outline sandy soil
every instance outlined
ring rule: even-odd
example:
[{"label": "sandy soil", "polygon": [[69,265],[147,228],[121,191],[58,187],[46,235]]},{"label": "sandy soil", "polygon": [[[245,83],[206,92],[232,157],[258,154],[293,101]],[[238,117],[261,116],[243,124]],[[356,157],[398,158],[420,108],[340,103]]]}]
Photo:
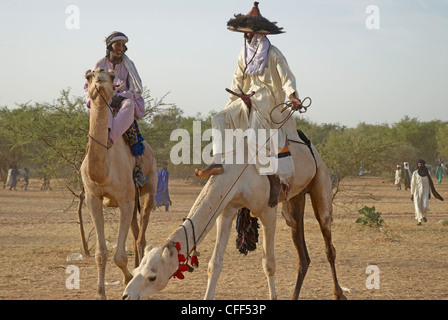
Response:
[{"label": "sandy soil", "polygon": [[[372,177],[347,179],[344,184],[344,191],[336,196],[333,229],[333,239],[337,254],[337,271],[341,286],[349,288],[348,299],[362,300],[371,299],[448,299],[448,227],[438,221],[448,220],[448,178],[436,188],[447,201],[430,200],[431,212],[424,226],[417,226],[409,191],[396,191],[391,182]],[[94,254],[95,234],[88,212],[84,209],[85,231],[89,238],[90,256],[77,261],[65,261],[70,254],[82,252],[77,223],[76,206],[71,195],[56,185],[52,191],[40,191],[40,181],[31,180],[29,191],[10,191],[6,189],[0,189],[0,300],[15,299],[76,300],[95,299],[97,276]],[[266,279],[261,265],[262,253],[261,247],[244,257],[235,248],[236,231],[233,230],[225,256],[223,271],[217,288],[216,299],[243,300],[268,299]],[[305,217],[306,237],[311,264],[302,288],[301,299],[332,299],[332,282],[330,269],[326,257],[323,239],[309,203]],[[182,218],[186,217],[201,187],[181,180],[172,180],[171,184],[172,212],[156,211],[152,213],[147,234],[148,243],[156,245],[162,243],[182,222]],[[201,253],[199,268],[182,280],[174,279],[155,299],[180,299],[193,300],[202,299],[205,292],[207,279],[207,264],[212,253],[215,240],[215,229],[212,230],[198,249]],[[275,245],[277,262],[276,286],[279,299],[291,299],[297,272],[297,256],[290,237],[290,231],[281,215],[279,206]],[[121,273],[112,260],[118,229],[118,212],[110,209],[106,215],[106,236],[111,245],[106,278],[108,299],[120,299],[124,288]],[[376,207],[376,211],[381,212],[387,226],[383,232],[354,223],[358,215],[357,210],[365,205]],[[379,289],[367,289],[366,284],[367,277],[366,268],[371,265],[377,266],[380,272]],[[71,274],[67,268],[72,265],[80,269],[80,288],[69,290],[66,285],[66,280]],[[131,270],[134,262],[130,234],[128,240],[129,264]]]}]

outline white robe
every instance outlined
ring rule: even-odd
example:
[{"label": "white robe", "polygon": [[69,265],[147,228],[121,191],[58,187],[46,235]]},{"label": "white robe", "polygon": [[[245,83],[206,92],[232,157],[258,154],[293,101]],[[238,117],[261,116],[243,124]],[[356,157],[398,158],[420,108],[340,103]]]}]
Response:
[{"label": "white robe", "polygon": [[411,182],[411,193],[414,197],[415,214],[415,218],[419,223],[429,210],[429,195],[431,191],[429,181],[429,176],[421,177],[417,170],[413,172]]},{"label": "white robe", "polygon": [[[265,137],[260,135],[257,139],[254,135],[247,137],[252,142],[256,139],[255,143],[248,143],[251,154],[257,154],[254,160],[258,173],[266,175],[277,174],[282,184],[288,185],[292,178],[294,170],[292,160],[288,158],[291,162],[287,169],[284,163],[280,164],[274,160],[268,158],[271,151],[276,155],[285,148],[286,132],[284,128],[271,121],[270,112],[276,121],[282,120],[284,116],[281,112],[282,106],[272,110],[296,91],[296,82],[295,77],[289,67],[285,58],[278,48],[270,44],[264,72],[260,75],[256,74],[250,75],[244,74],[245,64],[245,57],[244,50],[240,53],[236,70],[232,80],[231,90],[239,94],[244,93],[248,94],[254,91],[255,93],[251,98],[252,107],[250,113],[242,99],[230,94],[227,105],[213,119],[212,127],[223,133],[225,129],[240,129],[244,132],[250,128],[257,134],[261,131],[266,133]],[[225,144],[221,139],[214,139],[213,149],[215,154],[221,153]],[[297,132],[295,131],[287,135],[298,140]],[[273,133],[269,129],[280,129]]]},{"label": "white robe", "polygon": [[395,172],[395,185],[400,185],[401,183],[401,169],[397,169]]}]

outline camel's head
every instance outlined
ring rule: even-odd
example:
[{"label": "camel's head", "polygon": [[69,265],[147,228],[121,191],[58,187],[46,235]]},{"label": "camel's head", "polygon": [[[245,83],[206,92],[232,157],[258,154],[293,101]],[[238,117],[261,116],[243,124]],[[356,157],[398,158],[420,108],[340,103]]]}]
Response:
[{"label": "camel's head", "polygon": [[122,298],[124,299],[137,300],[141,298],[145,298],[153,295],[165,288],[170,278],[178,267],[178,260],[176,248],[172,245],[168,245],[161,248],[153,248],[149,245],[145,250],[145,254],[140,264],[133,272],[133,279],[129,282],[124,291]]},{"label": "camel's head", "polygon": [[[90,98],[94,100],[98,98],[100,93],[104,98],[107,102],[111,98],[114,93],[114,87],[113,82],[115,77],[114,73],[110,71],[106,71],[98,67],[95,71],[87,70],[85,75],[88,85],[88,90]],[[102,99],[101,97],[98,99]]]}]

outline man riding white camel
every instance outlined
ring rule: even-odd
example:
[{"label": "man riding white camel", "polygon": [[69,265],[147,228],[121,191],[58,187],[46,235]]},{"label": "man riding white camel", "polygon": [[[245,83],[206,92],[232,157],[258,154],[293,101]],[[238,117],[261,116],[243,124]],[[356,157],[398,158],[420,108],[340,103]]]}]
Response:
[{"label": "man riding white camel", "polygon": [[[275,107],[285,102],[287,96],[294,110],[301,109],[302,103],[298,97],[295,78],[289,67],[285,58],[278,48],[272,45],[266,36],[283,33],[281,28],[261,15],[258,6],[258,2],[254,2],[254,8],[246,15],[238,14],[227,22],[228,30],[244,33],[244,44],[238,59],[238,64],[233,77],[229,100],[225,108],[212,118],[212,128],[221,133],[220,138],[213,139],[213,162],[203,170],[195,169],[195,176],[205,178],[223,173],[224,169],[222,164],[225,129],[260,130],[278,129],[278,139],[275,143],[280,151],[285,146],[286,138],[284,132],[278,125],[272,122],[271,116],[276,119],[281,118],[280,109]],[[278,175],[274,172],[265,172],[269,180],[271,187],[270,205],[274,206],[277,201],[271,201],[271,199],[277,199],[281,188]],[[265,145],[261,144],[258,148],[263,147],[268,149],[272,146],[272,142],[268,141]],[[256,164],[259,174],[261,167]]]}]

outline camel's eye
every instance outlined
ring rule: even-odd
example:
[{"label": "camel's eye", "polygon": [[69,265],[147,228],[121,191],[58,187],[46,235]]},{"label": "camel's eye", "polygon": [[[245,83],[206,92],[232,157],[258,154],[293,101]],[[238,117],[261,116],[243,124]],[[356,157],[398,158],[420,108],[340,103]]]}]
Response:
[{"label": "camel's eye", "polygon": [[151,276],[150,276],[146,279],[148,279],[148,281],[152,282],[156,280],[157,276],[155,275]]},{"label": "camel's eye", "polygon": [[157,277],[157,273],[152,270],[149,272],[148,273],[147,279],[149,282],[153,282],[155,281]]}]

